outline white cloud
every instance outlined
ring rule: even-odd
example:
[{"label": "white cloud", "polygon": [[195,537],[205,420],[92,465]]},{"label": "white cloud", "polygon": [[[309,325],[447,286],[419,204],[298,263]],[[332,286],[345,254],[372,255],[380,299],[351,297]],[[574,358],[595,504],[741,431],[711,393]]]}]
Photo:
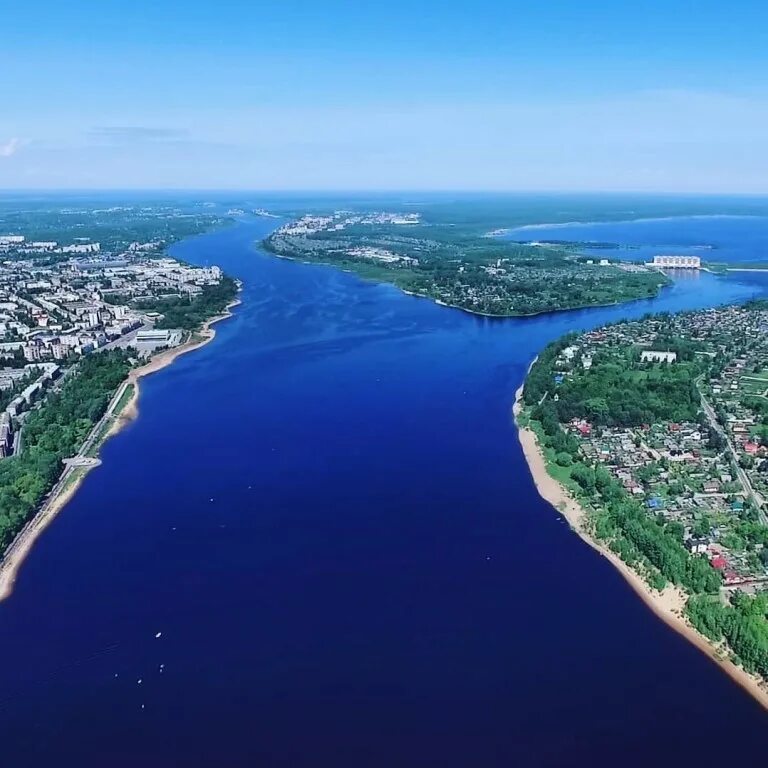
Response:
[{"label": "white cloud", "polygon": [[19,138],[12,138],[4,143],[0,143],[0,157],[11,157],[22,147],[23,143]]}]

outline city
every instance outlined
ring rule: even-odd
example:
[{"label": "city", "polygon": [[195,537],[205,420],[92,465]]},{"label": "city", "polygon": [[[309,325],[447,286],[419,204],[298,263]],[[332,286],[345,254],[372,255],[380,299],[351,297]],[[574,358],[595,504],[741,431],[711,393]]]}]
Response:
[{"label": "city", "polygon": [[189,333],[186,329],[163,327],[163,312],[142,308],[160,306],[168,300],[190,302],[204,295],[207,288],[220,285],[224,276],[218,267],[192,267],[162,255],[163,241],[131,242],[124,252],[113,253],[102,251],[99,243],[82,239],[77,244],[60,246],[54,241],[28,242],[24,235],[0,235],[0,407],[0,458],[19,451],[22,441],[22,426],[26,415],[84,354],[119,348],[130,349],[138,361],[160,350],[180,345]]}]

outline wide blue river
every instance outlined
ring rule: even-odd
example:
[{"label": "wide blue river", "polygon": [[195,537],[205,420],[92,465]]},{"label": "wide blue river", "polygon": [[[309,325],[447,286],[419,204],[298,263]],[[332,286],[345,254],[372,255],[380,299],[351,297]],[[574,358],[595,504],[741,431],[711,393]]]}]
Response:
[{"label": "wide blue river", "polygon": [[139,419],[106,445],[101,465],[39,541],[23,567],[14,594],[0,606],[0,764],[5,768],[120,768],[257,766],[351,768],[525,766],[757,765],[765,759],[768,715],[696,649],[655,618],[605,560],[580,541],[535,491],[509,415],[515,391],[536,351],[565,332],[653,311],[704,307],[766,293],[768,283],[753,275],[727,280],[706,274],[680,279],[658,299],[617,307],[511,320],[483,320],[329,268],[273,259],[252,247],[273,225],[257,219],[176,245],[175,254],[195,263],[217,263],[244,281],[243,304],[219,327],[215,341],[142,382]]}]

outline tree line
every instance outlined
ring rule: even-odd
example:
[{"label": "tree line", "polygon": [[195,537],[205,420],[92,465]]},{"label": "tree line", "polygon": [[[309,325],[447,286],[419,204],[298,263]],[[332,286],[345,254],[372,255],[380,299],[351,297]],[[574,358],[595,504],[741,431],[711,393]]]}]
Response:
[{"label": "tree line", "polygon": [[193,331],[199,329],[205,321],[224,312],[228,304],[233,301],[237,293],[237,285],[231,277],[224,276],[219,283],[203,286],[201,293],[190,297],[171,297],[142,300],[135,303],[136,308],[146,311],[152,311],[160,313],[164,316],[155,326],[161,329],[180,329]]},{"label": "tree line", "polygon": [[76,454],[89,433],[105,412],[112,397],[130,369],[128,354],[122,350],[111,350],[83,358],[58,392],[51,393],[39,408],[29,412],[23,426],[24,449],[21,455],[12,456],[0,461],[0,551],[5,550],[26,523],[33,515],[45,496],[53,487],[61,473],[63,459]]},{"label": "tree line", "polygon": [[[548,346],[531,369],[524,388],[524,396],[531,422],[549,459],[567,469],[569,486],[581,504],[588,509],[592,533],[628,564],[638,570],[654,588],[661,589],[670,582],[686,589],[690,596],[685,611],[694,627],[715,642],[726,641],[736,660],[747,670],[768,679],[768,593],[753,597],[736,592],[725,604],[719,599],[718,592],[722,584],[721,576],[704,557],[691,554],[683,544],[684,529],[680,523],[668,522],[643,507],[602,464],[586,462],[581,453],[578,438],[563,431],[561,422],[580,413],[587,416],[587,406],[580,412],[577,397],[602,397],[609,408],[602,415],[605,423],[621,423],[627,410],[610,393],[611,386],[641,404],[641,408],[658,420],[692,420],[692,410],[698,399],[691,387],[696,370],[693,366],[678,375],[664,365],[653,370],[659,374],[650,383],[656,397],[650,397],[642,391],[648,384],[648,378],[629,376],[619,367],[595,371],[594,383],[568,389],[567,384],[555,385],[555,364],[561,351],[576,338],[572,334]],[[768,545],[768,531],[756,522],[745,518],[738,527],[738,535]],[[677,397],[678,403],[662,402],[667,397]],[[592,379],[592,370],[581,379]],[[625,358],[624,363],[631,366],[631,360]]]}]

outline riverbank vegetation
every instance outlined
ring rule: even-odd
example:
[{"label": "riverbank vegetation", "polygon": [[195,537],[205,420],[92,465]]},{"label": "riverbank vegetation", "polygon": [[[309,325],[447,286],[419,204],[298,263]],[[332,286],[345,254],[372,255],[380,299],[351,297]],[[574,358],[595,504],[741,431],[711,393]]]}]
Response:
[{"label": "riverbank vegetation", "polygon": [[181,329],[191,331],[197,330],[210,318],[224,313],[227,307],[236,297],[238,288],[237,283],[231,277],[223,276],[219,283],[203,286],[201,293],[191,297],[173,297],[139,301],[131,305],[141,310],[161,313],[164,317],[154,326],[161,329]]},{"label": "riverbank vegetation", "polygon": [[408,292],[423,296],[476,313],[503,316],[520,316],[561,309],[610,304],[654,296],[670,280],[660,272],[637,265],[603,264],[579,257],[573,250],[554,243],[519,243],[459,221],[421,221],[416,214],[369,213],[362,214],[337,214],[305,217],[275,230],[263,243],[264,248],[283,257],[334,265],[367,278],[391,283]]},{"label": "riverbank vegetation", "polygon": [[552,402],[546,400],[528,409],[529,425],[536,433],[553,477],[567,487],[589,514],[590,532],[629,565],[642,573],[654,588],[661,590],[669,583],[682,587],[693,593],[715,594],[722,583],[720,576],[705,559],[691,554],[685,547],[679,527],[648,514],[642,503],[631,496],[617,479],[611,475],[605,467],[586,462],[581,453],[578,441],[561,428]]},{"label": "riverbank vegetation", "polygon": [[62,460],[76,454],[90,432],[105,412],[111,399],[131,368],[128,355],[124,350],[113,350],[84,357],[58,391],[50,394],[39,408],[30,412],[23,425],[23,453],[0,461],[0,551],[5,550],[30,518],[57,481],[62,469]]},{"label": "riverbank vegetation", "polygon": [[[610,354],[597,354],[591,361],[589,375],[563,379],[556,388],[557,398],[545,401],[539,410],[542,417],[553,423],[564,423],[576,418],[584,418],[598,426],[634,426],[662,421],[695,421],[699,408],[700,400],[695,381],[703,369],[694,356],[694,350],[688,344],[684,353],[680,351],[684,345],[678,343],[675,351],[670,344],[661,344],[665,350],[674,351],[678,356],[675,366],[661,365],[650,367],[639,367],[640,349],[630,345],[620,350],[612,350]],[[544,350],[525,383],[525,403],[532,404],[554,391],[551,364],[574,337],[570,336]]]},{"label": "riverbank vegetation", "polygon": [[[732,389],[726,377],[743,370],[749,375],[762,357],[758,331],[764,324],[765,305],[753,302],[745,307],[676,316],[650,316],[642,320],[616,324],[580,336],[573,333],[546,347],[528,373],[522,396],[524,407],[518,421],[535,432],[550,475],[568,490],[586,513],[585,531],[621,558],[658,591],[673,583],[688,595],[685,611],[691,624],[748,671],[768,679],[768,593],[760,591],[768,556],[768,531],[753,498],[742,487],[722,429],[733,420],[729,407],[716,400],[717,424],[703,410],[700,386],[711,396]],[[752,340],[739,345],[738,338]]]},{"label": "riverbank vegetation", "polygon": [[694,595],[689,599],[686,609],[687,616],[695,628],[715,643],[721,643],[725,641],[734,654],[736,662],[741,664],[746,670],[768,680],[768,595],[764,593],[754,596],[736,593],[729,602],[724,603],[719,599],[701,595]]}]

